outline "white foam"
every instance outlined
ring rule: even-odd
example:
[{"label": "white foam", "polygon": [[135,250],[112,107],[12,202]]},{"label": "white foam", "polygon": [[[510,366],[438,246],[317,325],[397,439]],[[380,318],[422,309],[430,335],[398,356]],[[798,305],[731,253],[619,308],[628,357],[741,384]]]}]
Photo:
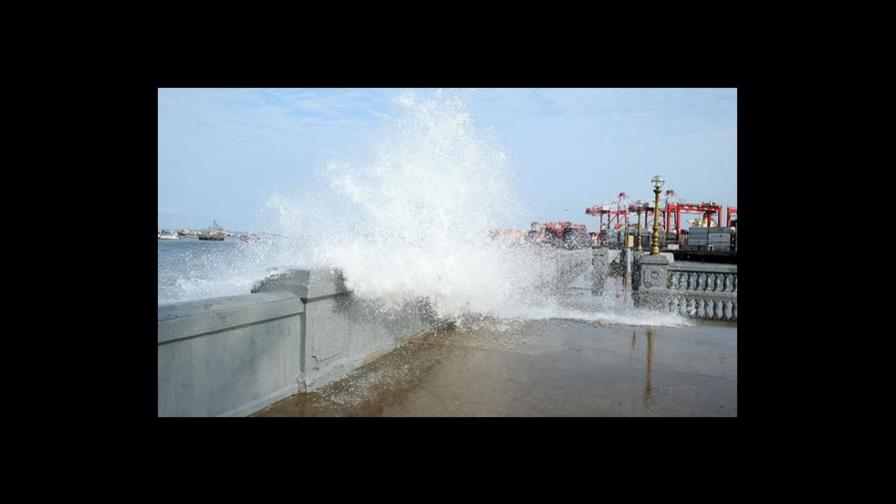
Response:
[{"label": "white foam", "polygon": [[680,324],[676,316],[587,312],[563,309],[545,287],[555,259],[536,247],[507,245],[489,238],[490,231],[527,220],[524,207],[512,188],[512,173],[506,157],[493,139],[479,131],[463,100],[453,94],[441,92],[423,99],[408,93],[398,101],[399,114],[388,122],[368,160],[338,160],[326,165],[319,178],[300,194],[280,193],[267,203],[278,214],[278,233],[287,236],[295,250],[316,267],[338,267],[344,272],[347,284],[358,296],[375,299],[387,308],[398,308],[406,303],[425,298],[439,316],[457,319],[502,318],[570,318],[607,323],[640,323],[648,318],[655,324]]},{"label": "white foam", "polygon": [[507,158],[493,138],[478,129],[463,100],[451,93],[440,92],[422,99],[409,92],[396,102],[397,114],[387,120],[367,159],[331,161],[298,191],[282,191],[269,199],[266,206],[274,215],[273,230],[280,238],[266,243],[248,243],[184,258],[186,272],[159,292],[159,303],[244,293],[272,267],[338,267],[343,271],[348,287],[361,297],[375,300],[385,310],[399,309],[407,303],[426,299],[437,315],[468,328],[487,323],[500,329],[502,321],[560,318],[608,324],[643,325],[684,325],[688,322],[676,315],[636,311],[623,302],[613,302],[608,291],[603,298],[594,298],[587,289],[587,281],[579,279],[573,296],[549,288],[554,276],[555,251],[527,245],[510,245],[490,238],[490,231],[531,219],[513,189],[513,174]]}]

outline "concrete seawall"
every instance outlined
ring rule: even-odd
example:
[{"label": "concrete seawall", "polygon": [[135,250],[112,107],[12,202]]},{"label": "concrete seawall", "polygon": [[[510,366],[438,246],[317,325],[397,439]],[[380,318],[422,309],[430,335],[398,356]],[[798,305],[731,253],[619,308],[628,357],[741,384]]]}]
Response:
[{"label": "concrete seawall", "polygon": [[[292,394],[316,389],[345,376],[358,367],[441,323],[425,303],[410,304],[400,311],[388,311],[352,295],[339,271],[286,269],[257,282],[250,294],[162,305],[158,306],[158,416],[246,416]],[[567,284],[589,267],[592,251],[587,250],[557,251],[551,271],[555,284]]]},{"label": "concrete seawall", "polygon": [[339,273],[330,271],[288,270],[257,283],[251,294],[163,305],[158,308],[158,416],[246,416],[294,393],[315,389],[344,376],[368,360],[390,350],[412,336],[432,328],[435,321],[423,307],[410,306],[401,312],[379,313],[375,307],[354,297],[345,286]]},{"label": "concrete seawall", "polygon": [[554,251],[551,252],[552,258],[543,286],[552,289],[563,289],[577,277],[585,272],[591,265],[593,255],[594,251],[590,248],[585,249]]},{"label": "concrete seawall", "polygon": [[158,416],[238,416],[247,415],[298,391],[299,383],[296,378],[301,375],[299,356],[302,348],[305,306],[297,296],[284,292],[226,297],[160,306],[158,310]]},{"label": "concrete seawall", "polygon": [[400,311],[386,311],[371,303],[355,297],[345,285],[343,277],[338,271],[322,270],[301,270],[295,269],[271,276],[257,283],[252,293],[287,291],[297,295],[305,306],[302,354],[300,356],[302,375],[300,379],[302,390],[311,390],[344,376],[363,363],[390,350],[416,334],[432,329],[438,322],[425,304],[407,305]]}]

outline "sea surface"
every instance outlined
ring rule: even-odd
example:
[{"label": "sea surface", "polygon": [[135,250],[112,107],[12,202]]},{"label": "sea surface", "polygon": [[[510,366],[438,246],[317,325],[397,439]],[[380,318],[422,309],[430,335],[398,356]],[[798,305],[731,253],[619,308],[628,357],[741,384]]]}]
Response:
[{"label": "sea surface", "polygon": [[248,294],[253,283],[263,278],[269,269],[279,265],[272,255],[272,245],[268,242],[244,242],[234,236],[221,241],[207,241],[189,238],[176,240],[158,240],[158,304],[162,304],[231,295]]}]

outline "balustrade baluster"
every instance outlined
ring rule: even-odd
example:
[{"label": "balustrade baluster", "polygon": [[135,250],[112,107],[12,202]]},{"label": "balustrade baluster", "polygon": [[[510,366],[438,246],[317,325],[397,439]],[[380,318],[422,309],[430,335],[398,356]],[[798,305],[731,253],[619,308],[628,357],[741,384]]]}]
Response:
[{"label": "balustrade baluster", "polygon": [[693,271],[669,269],[666,278],[666,285],[670,292],[665,304],[667,311],[685,316],[719,320],[729,320],[736,319],[736,299],[730,300],[711,295],[704,297],[688,297],[687,292],[722,293],[736,293],[737,287],[737,277],[736,273],[713,271]]}]

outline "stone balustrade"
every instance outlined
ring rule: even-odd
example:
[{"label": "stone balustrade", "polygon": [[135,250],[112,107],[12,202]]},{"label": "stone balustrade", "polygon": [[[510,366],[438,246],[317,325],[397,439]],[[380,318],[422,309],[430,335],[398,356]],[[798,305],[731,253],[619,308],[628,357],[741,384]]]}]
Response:
[{"label": "stone balustrade", "polygon": [[685,316],[704,319],[737,321],[737,265],[675,261],[666,257],[645,255],[637,258],[634,300],[638,306],[661,310],[665,310]]},{"label": "stone balustrade", "polygon": [[668,294],[667,307],[670,311],[692,317],[719,320],[737,320],[737,265],[682,262],[670,264],[666,272]]}]

